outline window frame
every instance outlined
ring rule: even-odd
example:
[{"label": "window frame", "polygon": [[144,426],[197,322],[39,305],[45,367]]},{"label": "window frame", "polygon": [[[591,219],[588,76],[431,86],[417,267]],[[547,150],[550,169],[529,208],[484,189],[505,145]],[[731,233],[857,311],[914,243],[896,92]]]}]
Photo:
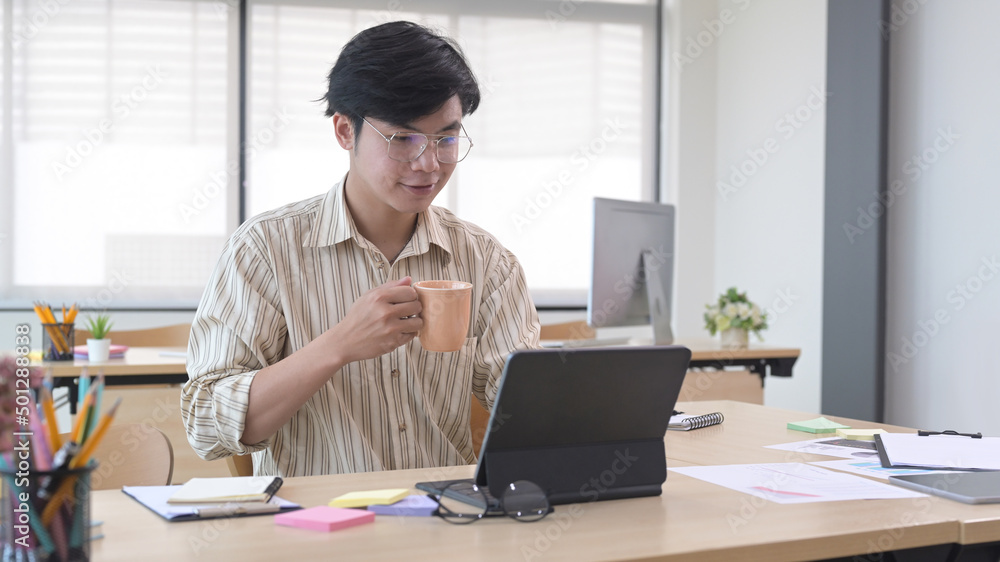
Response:
[{"label": "window frame", "polygon": [[[464,2],[460,0],[429,0],[425,1],[389,0],[384,10],[377,11],[376,20],[394,21],[393,13],[400,10],[454,14],[469,16],[537,19],[541,15],[555,25],[561,21],[632,24],[641,24],[643,31],[643,51],[653,55],[644,59],[643,74],[650,82],[643,90],[641,114],[651,116],[644,121],[640,137],[642,166],[642,200],[657,201],[661,198],[660,180],[662,176],[662,126],[665,85],[663,67],[663,0],[650,0],[645,3],[631,3],[621,0],[509,0],[503,2]],[[247,140],[250,115],[248,91],[250,79],[248,55],[252,39],[250,13],[253,5],[290,6],[372,10],[363,0],[214,0],[214,4],[227,19],[227,65],[226,162],[238,162],[238,173],[228,176],[225,230],[231,233],[247,219]],[[11,94],[13,71],[12,31],[13,27],[13,0],[0,0],[3,4],[3,56],[2,131],[0,138],[0,185],[13,187],[13,127],[13,98]],[[31,286],[21,291],[13,286],[12,262],[13,254],[7,232],[0,232],[0,285],[0,311],[31,310],[29,293],[63,294],[65,287]],[[585,308],[586,294],[576,290],[531,290],[538,309],[577,310]],[[195,310],[198,301],[164,298],[110,302],[107,310],[160,311]],[[10,227],[13,223],[13,189],[2,189],[0,193],[0,224]]]}]

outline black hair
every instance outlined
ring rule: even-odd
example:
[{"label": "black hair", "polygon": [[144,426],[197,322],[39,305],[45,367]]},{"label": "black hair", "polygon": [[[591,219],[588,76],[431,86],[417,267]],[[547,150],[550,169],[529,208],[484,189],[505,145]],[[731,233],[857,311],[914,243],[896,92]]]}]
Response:
[{"label": "black hair", "polygon": [[406,21],[395,21],[369,28],[355,35],[343,48],[328,76],[328,90],[324,98],[327,102],[326,117],[338,112],[350,118],[355,134],[361,129],[363,117],[372,117],[396,125],[408,123],[435,112],[454,96],[458,95],[464,116],[473,113],[480,103],[480,91],[474,75],[456,42],[421,25]]}]

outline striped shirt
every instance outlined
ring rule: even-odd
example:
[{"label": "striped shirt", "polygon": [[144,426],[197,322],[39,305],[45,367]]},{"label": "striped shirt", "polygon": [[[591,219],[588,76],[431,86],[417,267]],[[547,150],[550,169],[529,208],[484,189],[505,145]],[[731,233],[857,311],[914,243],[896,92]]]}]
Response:
[{"label": "striped shirt", "polygon": [[[469,420],[472,396],[490,408],[507,355],[514,350],[538,347],[539,323],[519,261],[491,235],[435,205],[418,215],[415,232],[394,263],[390,263],[373,244],[360,235],[345,204],[342,181],[328,193],[257,216],[243,224],[230,238],[202,298],[193,323],[188,352],[189,381],[182,386],[182,416],[190,445],[206,460],[253,452],[255,474],[289,476],[402,469],[475,463]],[[256,372],[297,351],[344,318],[353,302],[371,289],[406,275],[418,280],[447,279],[473,283],[473,314],[466,342],[460,351],[447,353],[429,352],[421,348],[418,338],[377,358],[349,363],[336,373],[268,440],[249,446],[239,442],[244,430],[251,383]]]}]

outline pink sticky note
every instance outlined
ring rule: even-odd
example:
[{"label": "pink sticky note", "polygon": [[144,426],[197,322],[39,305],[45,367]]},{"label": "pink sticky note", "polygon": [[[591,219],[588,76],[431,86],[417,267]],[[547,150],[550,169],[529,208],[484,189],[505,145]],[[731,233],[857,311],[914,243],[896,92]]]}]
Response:
[{"label": "pink sticky note", "polygon": [[310,508],[283,513],[275,516],[275,524],[328,532],[375,521],[375,514],[369,511],[346,508],[337,508],[324,506]]}]

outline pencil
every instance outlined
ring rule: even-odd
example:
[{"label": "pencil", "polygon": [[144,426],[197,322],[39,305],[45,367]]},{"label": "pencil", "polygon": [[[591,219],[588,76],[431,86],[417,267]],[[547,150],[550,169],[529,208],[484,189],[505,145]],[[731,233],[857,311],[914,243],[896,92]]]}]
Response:
[{"label": "pencil", "polygon": [[71,439],[78,443],[82,443],[83,430],[84,426],[84,422],[87,415],[87,411],[92,404],[93,400],[93,394],[88,392],[81,406],[78,410],[77,415],[71,434]]},{"label": "pencil", "polygon": [[47,432],[43,430],[38,407],[33,400],[28,399],[27,404],[29,423],[32,434],[30,438],[36,447],[34,458],[38,469],[45,471],[50,470],[53,453]]},{"label": "pencil", "polygon": [[[69,470],[78,469],[85,466],[107,431],[121,401],[120,396],[102,418],[100,423],[94,433],[87,441],[70,463]],[[43,524],[48,525],[57,514],[59,507],[71,492],[76,482],[76,476],[71,476],[63,480],[56,492],[55,491],[42,513]]]},{"label": "pencil", "polygon": [[56,346],[56,351],[61,352],[58,342],[59,336],[59,332],[55,328],[55,326],[51,326],[52,322],[48,318],[40,304],[36,302],[34,305],[34,310],[41,321],[45,330],[48,334],[54,346]]},{"label": "pencil", "polygon": [[53,454],[62,447],[61,438],[58,429],[58,424],[51,393],[47,386],[43,385],[41,392],[43,413],[45,417],[50,446]]},{"label": "pencil", "polygon": [[86,441],[82,448],[70,464],[71,469],[79,468],[85,465],[102,440],[113,420],[117,409],[121,402],[122,398],[118,397],[107,413],[103,415],[97,427],[93,433]]},{"label": "pencil", "polygon": [[90,378],[86,367],[84,367],[78,379],[78,404],[82,406],[83,399],[88,393],[90,386]]},{"label": "pencil", "polygon": [[104,377],[103,370],[100,370],[98,375],[92,385],[96,390],[94,408],[95,415],[90,418],[87,431],[88,435],[92,434],[95,430],[98,420],[98,415],[102,409],[102,402],[104,387]]},{"label": "pencil", "polygon": [[[103,438],[111,423],[122,398],[120,396],[104,416],[93,434],[70,463],[69,469],[77,469],[85,466],[91,456]],[[70,494],[76,481],[76,476],[71,476],[63,481],[52,497],[42,513],[43,524],[49,525],[56,514],[65,497]]]}]

